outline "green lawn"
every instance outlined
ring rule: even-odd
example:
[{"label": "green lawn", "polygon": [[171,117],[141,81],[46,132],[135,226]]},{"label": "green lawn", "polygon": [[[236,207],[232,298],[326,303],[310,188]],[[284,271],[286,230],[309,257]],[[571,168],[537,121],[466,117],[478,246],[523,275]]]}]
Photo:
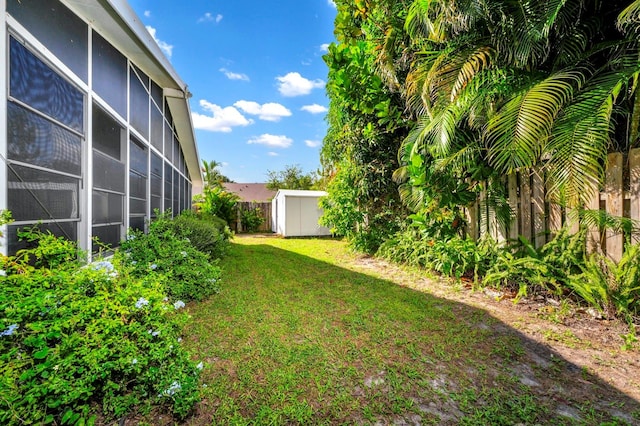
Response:
[{"label": "green lawn", "polygon": [[381,279],[348,269],[345,265],[349,257],[345,243],[334,240],[259,238],[236,238],[222,264],[224,272],[221,293],[204,302],[188,306],[193,319],[185,334],[185,344],[203,364],[204,399],[190,423],[198,424],[397,424],[600,424],[624,416],[629,424],[639,420],[638,404],[579,369],[563,361],[480,310],[405,288]]}]

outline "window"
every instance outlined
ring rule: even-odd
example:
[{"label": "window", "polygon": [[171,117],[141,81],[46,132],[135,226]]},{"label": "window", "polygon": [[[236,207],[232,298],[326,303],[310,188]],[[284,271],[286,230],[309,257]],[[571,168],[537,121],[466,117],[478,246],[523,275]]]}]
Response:
[{"label": "window", "polygon": [[72,84],[51,69],[47,64],[32,53],[24,46],[12,37],[10,41],[10,96],[28,106],[70,128],[79,132],[83,132],[84,95]]},{"label": "window", "polygon": [[[92,233],[99,241],[112,247],[118,246],[123,236],[124,222],[125,169],[123,149],[126,139],[126,129],[101,108],[94,103],[92,110],[93,124],[92,134],[93,138],[93,170],[92,215]],[[97,251],[99,247],[94,243],[93,250]]]},{"label": "window", "polygon": [[162,196],[163,182],[162,178],[163,164],[161,157],[154,153],[151,153],[150,187],[151,189],[151,216],[155,218],[155,210],[162,210]]},{"label": "window", "polygon": [[116,49],[96,32],[93,30],[92,45],[92,76],[93,90],[119,114],[126,119],[127,115],[127,59]]},{"label": "window", "polygon": [[38,225],[42,229],[75,240],[77,236],[77,224],[80,219],[80,193],[82,169],[82,146],[84,138],[84,94],[11,36],[9,47],[9,96],[7,106],[7,139],[8,145],[7,206],[16,222],[9,229],[9,255],[25,245],[17,240],[16,234],[19,227]]},{"label": "window", "polygon": [[8,158],[20,162],[79,176],[81,172],[82,139],[79,135],[60,126],[31,110],[10,101],[7,110],[7,118]]},{"label": "window", "polygon": [[8,0],[7,5],[7,11],[79,77],[87,83],[88,67],[88,27],[82,20],[57,0]]},{"label": "window", "polygon": [[164,167],[165,174],[164,175],[164,207],[165,211],[168,210],[172,210],[172,187],[173,189],[172,182],[173,170],[169,162],[165,162]]},{"label": "window", "polygon": [[130,71],[130,121],[132,126],[147,140],[149,136],[149,94],[148,92],[149,78],[136,68],[132,67]]},{"label": "window", "polygon": [[129,200],[129,211],[130,227],[144,232],[144,222],[147,212],[147,199],[148,151],[140,141],[132,138],[130,142]]},{"label": "window", "polygon": [[160,151],[162,151],[163,147],[163,125],[164,121],[163,119],[162,112],[158,109],[154,103],[152,103],[151,110],[151,132],[150,141],[152,145]]},{"label": "window", "polygon": [[181,210],[180,205],[180,196],[181,178],[177,170],[173,169],[173,189],[172,208],[174,216],[179,214]]},{"label": "window", "polygon": [[173,147],[173,142],[174,136],[172,128],[169,123],[170,122],[165,121],[164,144],[164,154],[168,161],[172,162],[173,157],[172,153]]}]

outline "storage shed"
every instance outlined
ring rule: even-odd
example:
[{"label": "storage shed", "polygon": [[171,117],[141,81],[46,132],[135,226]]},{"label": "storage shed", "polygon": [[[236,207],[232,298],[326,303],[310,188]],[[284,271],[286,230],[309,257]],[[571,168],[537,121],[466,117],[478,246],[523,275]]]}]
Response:
[{"label": "storage shed", "polygon": [[323,213],[322,209],[319,206],[319,199],[328,194],[324,191],[294,190],[278,190],[272,201],[272,228],[276,233],[286,237],[311,236],[327,236],[332,234],[329,229],[319,224],[319,220]]}]

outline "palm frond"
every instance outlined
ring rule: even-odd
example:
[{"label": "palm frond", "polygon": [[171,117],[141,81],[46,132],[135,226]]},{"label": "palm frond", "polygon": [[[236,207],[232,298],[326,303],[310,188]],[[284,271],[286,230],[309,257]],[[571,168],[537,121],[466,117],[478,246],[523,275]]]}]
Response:
[{"label": "palm frond", "polygon": [[626,8],[619,14],[616,24],[618,28],[626,33],[630,33],[633,32],[637,34],[640,30],[640,0],[635,0]]},{"label": "palm frond", "polygon": [[445,34],[442,27],[443,22],[437,18],[438,14],[438,1],[426,0],[415,0],[408,10],[407,17],[405,23],[405,29],[412,38],[423,38],[438,42],[442,42],[445,38]]},{"label": "palm frond", "polygon": [[571,105],[566,108],[556,122],[546,151],[550,157],[548,165],[550,181],[550,196],[557,198],[562,193],[568,205],[575,206],[586,202],[591,195],[586,189],[592,187],[592,180],[601,181],[608,148],[615,123],[611,120],[615,104],[629,82],[640,75],[640,64],[635,68],[602,74],[592,79]]},{"label": "palm frond", "polygon": [[581,73],[574,71],[567,71],[557,73],[539,82],[529,89],[516,95],[502,107],[500,111],[489,121],[484,136],[490,162],[494,166],[501,172],[507,174],[524,167],[530,167],[535,164],[543,150],[551,131],[555,119],[560,110],[569,102],[582,83],[583,78]]},{"label": "palm frond", "polygon": [[450,100],[453,101],[464,87],[477,75],[483,70],[492,64],[495,52],[491,47],[485,46],[480,46],[471,53],[460,67],[457,78],[451,90]]}]

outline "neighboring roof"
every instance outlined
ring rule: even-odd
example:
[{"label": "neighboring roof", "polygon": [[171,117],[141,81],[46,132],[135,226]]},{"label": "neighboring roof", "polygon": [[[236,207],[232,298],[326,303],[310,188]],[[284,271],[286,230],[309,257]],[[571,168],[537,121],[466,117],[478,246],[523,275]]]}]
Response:
[{"label": "neighboring roof", "polygon": [[228,191],[234,193],[240,197],[242,202],[267,202],[272,200],[276,193],[276,191],[268,189],[265,183],[222,183],[223,187]]},{"label": "neighboring roof", "polygon": [[164,94],[171,110],[179,140],[185,155],[185,159],[194,188],[194,194],[197,188],[202,188],[203,179],[188,99],[192,96],[186,84],[182,81],[168,59],[164,55],[151,35],[126,0],[60,0],[77,14],[87,20],[96,31],[130,59],[164,89]]},{"label": "neighboring roof", "polygon": [[319,197],[326,196],[329,194],[325,191],[301,190],[293,190],[281,189],[276,192],[276,197],[281,194],[283,196],[288,197],[286,196],[305,197]]}]

